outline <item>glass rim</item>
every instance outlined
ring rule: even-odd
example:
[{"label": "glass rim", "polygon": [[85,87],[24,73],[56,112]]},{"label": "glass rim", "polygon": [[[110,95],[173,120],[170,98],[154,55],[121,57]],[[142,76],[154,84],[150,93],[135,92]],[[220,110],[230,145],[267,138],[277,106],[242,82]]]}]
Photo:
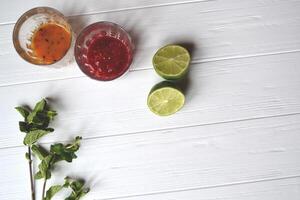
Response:
[{"label": "glass rim", "polygon": [[20,57],[28,63],[40,66],[49,66],[53,65],[57,63],[63,59],[67,53],[60,59],[50,64],[38,63],[33,62],[31,59],[27,59],[29,58],[25,55],[28,55],[26,51],[21,47],[19,40],[19,32],[20,28],[25,21],[26,21],[32,16],[39,13],[38,10],[42,10],[43,9],[46,11],[51,11],[55,13],[60,17],[68,24],[68,28],[70,29],[70,38],[71,43],[69,49],[68,47],[68,51],[69,51],[72,45],[71,45],[74,38],[73,37],[73,32],[72,27],[69,23],[67,18],[61,12],[54,8],[45,6],[41,6],[39,7],[35,7],[25,12],[19,17],[14,26],[13,31],[12,38],[14,47]]},{"label": "glass rim", "polygon": [[[75,44],[75,48],[76,46],[76,45],[79,40],[88,29],[99,24],[109,24],[115,26],[116,26],[124,32],[128,38],[129,39],[132,50],[134,49],[134,45],[133,44],[132,39],[129,33],[122,26],[116,23],[107,21],[99,21],[94,23],[93,23],[83,28],[80,32],[77,38]],[[76,50],[76,48],[73,49]]]}]

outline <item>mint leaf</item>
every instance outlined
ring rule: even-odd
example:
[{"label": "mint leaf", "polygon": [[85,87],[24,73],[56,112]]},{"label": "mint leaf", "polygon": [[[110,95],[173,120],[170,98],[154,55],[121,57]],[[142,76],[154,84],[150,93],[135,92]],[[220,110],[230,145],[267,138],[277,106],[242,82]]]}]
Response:
[{"label": "mint leaf", "polygon": [[54,195],[63,189],[63,186],[59,185],[54,185],[56,186],[52,186],[47,190],[46,194],[46,198],[45,196],[44,200],[51,200]]},{"label": "mint leaf", "polygon": [[60,143],[58,144],[51,145],[50,150],[51,153],[55,154],[58,160],[64,160],[68,162],[72,162],[72,160],[77,158],[76,154],[74,152],[70,151],[68,151],[64,145]]},{"label": "mint leaf", "polygon": [[70,181],[68,177],[65,178],[65,183],[62,185],[56,185],[52,186],[48,189],[46,193],[46,198],[45,196],[44,200],[51,200],[54,195],[55,197],[55,193],[56,194],[64,188],[66,188],[70,186],[70,182],[68,181]]},{"label": "mint leaf", "polygon": [[[22,107],[16,107],[16,110],[21,113],[21,114],[25,119],[24,121],[20,121],[19,124],[19,128],[21,132],[29,133],[31,134],[26,137],[32,137],[31,131],[43,130],[44,131],[50,132],[54,131],[54,129],[48,127],[50,122],[52,121],[57,114],[56,111],[51,111],[48,105],[47,107],[47,103],[45,99],[43,99],[35,105],[35,108],[30,113],[30,109],[29,109]],[[24,141],[24,144],[30,144],[29,143],[33,144],[35,142],[31,142],[27,140],[30,138],[26,138],[26,143]]]},{"label": "mint leaf", "polygon": [[43,177],[42,173],[39,171],[34,175],[34,177],[37,181],[37,179],[42,179]]},{"label": "mint leaf", "polygon": [[80,142],[82,139],[82,137],[78,136],[76,138],[75,136],[74,142],[71,144],[66,145],[66,147],[69,151],[73,151],[73,152],[77,151],[80,147]]},{"label": "mint leaf", "polygon": [[34,124],[34,126],[40,129],[44,129],[44,128],[48,127],[49,124],[51,120],[52,119],[55,117],[53,117],[50,119],[47,115],[47,112],[49,111],[43,111],[41,112],[36,113],[32,120],[31,124]]},{"label": "mint leaf", "polygon": [[31,160],[29,158],[29,153],[25,153],[25,157],[27,160]]},{"label": "mint leaf", "polygon": [[67,176],[68,177],[65,177],[64,181],[65,179],[64,187],[69,187],[71,183],[72,179]]},{"label": "mint leaf", "polygon": [[50,120],[45,113],[41,112],[37,112],[39,113],[36,113],[32,120],[32,123],[41,127],[41,128],[47,126],[49,124]]},{"label": "mint leaf", "polygon": [[26,108],[22,107],[15,107],[15,108],[24,118],[26,122],[26,119],[29,114],[29,112]]},{"label": "mint leaf", "polygon": [[28,133],[29,131],[29,127],[27,123],[25,122],[20,121],[19,124],[19,130],[22,132]]},{"label": "mint leaf", "polygon": [[31,149],[34,155],[35,155],[41,160],[42,160],[50,154],[43,148],[39,145],[32,145]]},{"label": "mint leaf", "polygon": [[57,161],[64,160],[68,162],[72,162],[72,160],[77,158],[76,154],[74,153],[79,150],[81,137],[76,137],[73,143],[65,145],[64,145],[60,143],[52,145],[51,144],[50,151],[50,152],[54,154],[56,158]]},{"label": "mint leaf", "polygon": [[71,194],[64,200],[78,200],[82,198],[84,196],[89,192],[89,188],[84,188],[84,181],[82,180],[73,180],[68,178],[67,177],[66,182],[72,190]]},{"label": "mint leaf", "polygon": [[46,156],[38,166],[39,169],[42,176],[42,178],[49,179],[51,176],[50,169],[52,166],[53,159],[53,155],[50,155]]},{"label": "mint leaf", "polygon": [[84,181],[82,180],[76,180],[78,181],[74,181],[70,184],[70,188],[74,191],[79,191],[83,188],[84,184]]},{"label": "mint leaf", "polygon": [[50,130],[33,130],[35,131],[31,131],[28,133],[26,135],[23,142],[25,146],[26,145],[31,146],[33,144],[39,139],[50,132],[52,131]]},{"label": "mint leaf", "polygon": [[56,111],[48,110],[50,111],[46,111],[48,112],[46,113],[48,118],[51,120],[55,119],[54,118],[57,114],[57,112]]},{"label": "mint leaf", "polygon": [[44,110],[47,104],[46,100],[44,99],[41,100],[41,101],[36,104],[34,110],[33,108],[33,112],[39,112]]},{"label": "mint leaf", "polygon": [[40,112],[44,110],[46,105],[46,101],[47,100],[43,99],[35,105],[35,107],[32,112],[28,115],[27,120],[30,123],[32,123],[38,112]]}]

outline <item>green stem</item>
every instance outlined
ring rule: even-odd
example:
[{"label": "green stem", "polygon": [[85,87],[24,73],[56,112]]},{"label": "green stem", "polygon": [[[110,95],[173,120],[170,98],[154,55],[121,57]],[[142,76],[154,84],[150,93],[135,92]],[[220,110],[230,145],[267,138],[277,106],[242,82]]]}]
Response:
[{"label": "green stem", "polygon": [[29,171],[30,175],[31,191],[31,196],[32,200],[35,200],[35,193],[34,182],[33,178],[32,165],[31,153],[31,149],[32,148],[28,147],[28,157]]},{"label": "green stem", "polygon": [[42,200],[44,200],[45,193],[47,180],[45,177],[42,191]]}]

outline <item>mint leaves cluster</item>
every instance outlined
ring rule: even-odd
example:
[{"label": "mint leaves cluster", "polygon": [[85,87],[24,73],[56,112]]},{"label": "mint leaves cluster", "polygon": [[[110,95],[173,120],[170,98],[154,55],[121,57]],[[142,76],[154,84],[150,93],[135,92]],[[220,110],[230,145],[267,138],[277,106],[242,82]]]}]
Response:
[{"label": "mint leaves cluster", "polygon": [[82,198],[85,194],[89,192],[89,190],[88,188],[84,188],[84,181],[82,180],[75,180],[71,179],[68,177],[65,178],[65,183],[62,185],[56,185],[52,186],[48,189],[46,193],[46,198],[45,196],[44,200],[51,200],[53,196],[64,188],[71,188],[72,191],[70,195],[64,200],[78,200]]},{"label": "mint leaves cluster", "polygon": [[[89,189],[84,187],[84,180],[76,180],[66,177],[63,185],[57,185],[51,186],[46,192],[46,186],[47,180],[51,178],[54,169],[56,164],[63,161],[71,163],[75,159],[77,158],[76,153],[79,150],[81,137],[77,136],[71,144],[65,144],[59,143],[51,145],[49,151],[37,143],[40,138],[54,131],[49,125],[54,119],[57,114],[58,113],[50,108],[45,99],[43,99],[35,105],[34,110],[26,107],[16,107],[16,110],[23,116],[24,120],[19,122],[19,127],[20,131],[26,133],[23,142],[28,148],[28,151],[25,155],[28,160],[31,184],[32,200],[36,200],[34,179],[40,179],[44,180],[42,195],[42,200],[51,200],[55,194],[63,189],[67,189],[71,190],[70,195],[64,200],[78,200],[88,193]],[[32,168],[32,156],[35,156],[40,162],[38,166],[38,170],[34,175]]]}]

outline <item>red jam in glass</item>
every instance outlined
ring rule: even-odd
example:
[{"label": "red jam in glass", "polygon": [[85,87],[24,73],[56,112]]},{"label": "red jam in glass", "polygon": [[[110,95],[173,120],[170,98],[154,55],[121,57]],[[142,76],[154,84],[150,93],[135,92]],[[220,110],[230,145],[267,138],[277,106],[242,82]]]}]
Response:
[{"label": "red jam in glass", "polygon": [[122,75],[128,68],[130,64],[130,54],[129,50],[126,45],[119,40],[115,38],[108,36],[101,36],[97,37],[91,41],[88,47],[87,54],[87,60],[90,67],[93,68],[95,78],[99,78],[101,80],[111,80],[116,78]]}]

